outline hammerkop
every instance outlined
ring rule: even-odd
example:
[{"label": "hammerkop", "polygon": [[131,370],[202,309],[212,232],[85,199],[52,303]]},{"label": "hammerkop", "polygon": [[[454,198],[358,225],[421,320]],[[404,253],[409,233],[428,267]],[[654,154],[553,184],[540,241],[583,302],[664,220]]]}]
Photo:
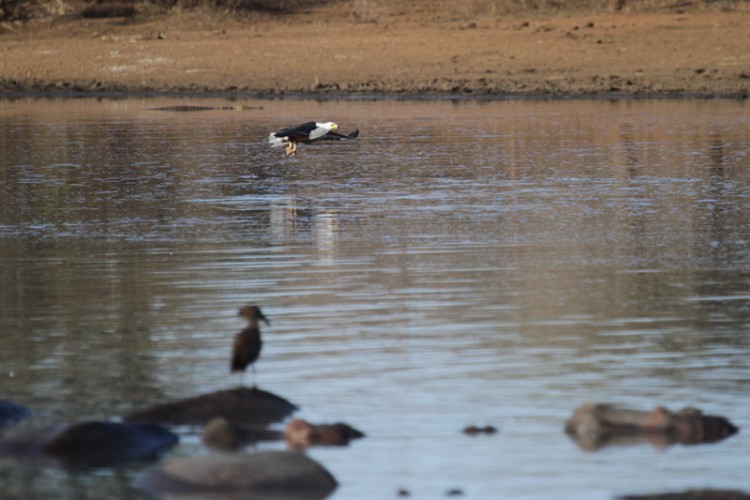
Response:
[{"label": "hammerkop", "polygon": [[[258,320],[263,320],[267,325],[271,325],[269,321],[264,315],[259,307],[254,305],[249,305],[242,307],[239,311],[239,315],[245,318],[249,325],[235,336],[232,351],[230,366],[231,372],[243,372],[243,383],[244,381],[244,373],[248,365],[251,365],[258,359],[262,346],[260,331],[258,324]],[[253,386],[255,386],[255,368],[253,364]]]}]

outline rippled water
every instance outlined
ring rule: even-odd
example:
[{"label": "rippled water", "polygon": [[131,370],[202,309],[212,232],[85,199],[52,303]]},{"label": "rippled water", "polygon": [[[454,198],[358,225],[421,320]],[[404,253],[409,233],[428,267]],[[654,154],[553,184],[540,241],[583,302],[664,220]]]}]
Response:
[{"label": "rippled water", "polygon": [[[0,330],[0,396],[30,406],[37,416],[25,426],[116,416],[156,403],[234,386],[240,380],[226,373],[231,336],[243,326],[235,311],[247,301],[261,304],[272,322],[257,369],[259,385],[302,406],[300,417],[319,422],[345,420],[369,436],[344,449],[314,449],[309,453],[332,471],[341,484],[333,498],[392,498],[404,487],[416,498],[436,498],[457,487],[469,498],[608,498],[618,494],[679,491],[693,487],[750,488],[747,432],[715,445],[654,448],[644,444],[585,453],[562,432],[565,420],[585,401],[620,403],[641,409],[695,405],[747,429],[750,338],[750,108],[742,101],[245,101],[161,99],[36,99],[0,100]],[[141,498],[130,482],[151,465],[82,473],[32,467],[0,459],[0,497]],[[336,119],[344,132],[361,129],[358,141],[302,146],[294,159],[265,146],[267,132],[310,119]],[[169,456],[204,453],[195,429],[182,429],[182,445]],[[183,104],[253,108],[179,113],[152,109]],[[494,436],[469,438],[460,431],[468,424],[493,424],[501,431]]]}]

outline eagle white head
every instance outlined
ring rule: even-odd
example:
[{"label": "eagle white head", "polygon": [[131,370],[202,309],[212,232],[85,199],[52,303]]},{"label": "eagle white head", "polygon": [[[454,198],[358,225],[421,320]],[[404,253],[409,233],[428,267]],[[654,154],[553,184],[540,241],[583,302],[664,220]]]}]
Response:
[{"label": "eagle white head", "polygon": [[337,124],[333,122],[315,122],[315,129],[309,132],[309,139],[314,140],[326,135],[329,132],[334,129],[338,128]]},{"label": "eagle white head", "polygon": [[338,128],[337,124],[333,122],[316,122],[316,126],[320,128],[326,129],[328,131],[333,130]]}]

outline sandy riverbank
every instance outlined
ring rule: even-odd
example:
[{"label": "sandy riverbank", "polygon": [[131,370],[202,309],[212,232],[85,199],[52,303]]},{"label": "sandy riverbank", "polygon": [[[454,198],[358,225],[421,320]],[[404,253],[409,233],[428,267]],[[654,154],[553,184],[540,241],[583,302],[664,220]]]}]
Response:
[{"label": "sandy riverbank", "polygon": [[460,15],[442,16],[419,2],[400,11],[385,9],[357,19],[356,12],[330,6],[288,15],[259,15],[241,19],[197,13],[176,13],[136,19],[59,20],[54,22],[3,25],[0,36],[0,89],[5,92],[34,91],[114,91],[288,93],[382,93],[492,95],[609,95],[614,94],[659,95],[681,94],[747,96],[750,92],[750,12],[713,12],[601,13],[592,15],[516,16]]}]

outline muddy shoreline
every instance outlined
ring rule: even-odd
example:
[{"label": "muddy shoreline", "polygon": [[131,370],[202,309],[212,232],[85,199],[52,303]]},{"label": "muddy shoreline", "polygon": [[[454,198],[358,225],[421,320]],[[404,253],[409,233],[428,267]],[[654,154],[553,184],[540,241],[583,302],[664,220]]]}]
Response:
[{"label": "muddy shoreline", "polygon": [[428,12],[412,11],[385,14],[374,22],[355,23],[343,13],[318,9],[289,16],[240,19],[174,14],[134,20],[112,19],[72,19],[51,23],[31,23],[9,27],[0,34],[0,95],[113,96],[127,95],[316,98],[431,98],[448,97],[497,98],[747,98],[750,93],[750,38],[746,36],[750,12],[702,12],[630,13],[518,18],[476,17],[442,19]]},{"label": "muddy shoreline", "polygon": [[45,88],[16,90],[0,88],[0,99],[20,99],[24,98],[47,99],[62,98],[77,99],[95,98],[112,99],[143,98],[150,99],[225,99],[229,101],[260,100],[305,100],[328,101],[341,100],[364,101],[427,101],[431,100],[480,101],[522,100],[527,101],[574,100],[606,100],[610,101],[627,100],[730,100],[743,101],[750,98],[749,92],[727,93],[658,93],[606,94],[602,93],[552,94],[474,94],[468,93],[464,94],[440,92],[428,93],[407,92],[391,93],[386,92],[369,94],[337,93],[305,93],[235,92],[180,90],[131,90],[127,89],[95,91],[70,89],[61,89],[51,86]]}]

